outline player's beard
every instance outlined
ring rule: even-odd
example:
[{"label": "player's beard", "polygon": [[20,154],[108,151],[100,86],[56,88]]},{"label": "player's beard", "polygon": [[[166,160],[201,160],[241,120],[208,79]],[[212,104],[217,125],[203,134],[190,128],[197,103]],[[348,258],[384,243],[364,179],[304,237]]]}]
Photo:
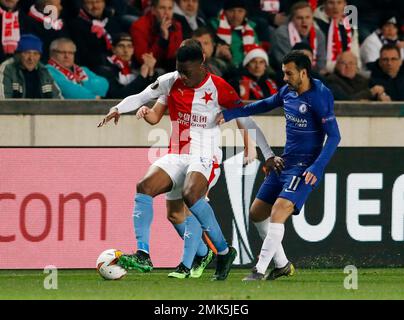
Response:
[{"label": "player's beard", "polygon": [[293,84],[289,82],[287,82],[287,85],[290,87],[288,88],[294,91],[298,91],[298,90],[302,84],[302,79],[300,78],[296,81],[297,82]]}]

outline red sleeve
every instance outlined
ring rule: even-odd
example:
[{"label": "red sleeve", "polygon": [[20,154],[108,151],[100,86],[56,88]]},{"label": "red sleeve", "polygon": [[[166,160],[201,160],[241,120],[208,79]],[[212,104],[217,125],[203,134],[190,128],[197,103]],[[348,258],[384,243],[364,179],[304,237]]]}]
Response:
[{"label": "red sleeve", "polygon": [[228,83],[223,79],[217,76],[213,75],[212,74],[212,79],[217,89],[218,95],[218,102],[220,106],[227,109],[238,108],[243,106],[243,103],[241,99],[235,89]]}]

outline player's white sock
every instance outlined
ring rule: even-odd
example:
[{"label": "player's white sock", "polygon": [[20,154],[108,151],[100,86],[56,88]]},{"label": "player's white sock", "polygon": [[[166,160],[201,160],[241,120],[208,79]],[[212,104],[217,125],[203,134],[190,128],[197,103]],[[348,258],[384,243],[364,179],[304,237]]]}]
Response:
[{"label": "player's white sock", "polygon": [[261,239],[264,240],[267,234],[268,234],[268,230],[270,221],[270,217],[268,217],[268,218],[260,222],[253,222],[256,227],[258,232]]},{"label": "player's white sock", "polygon": [[[283,248],[282,243],[281,243],[278,249],[277,249],[273,258],[274,260],[275,268],[281,268],[285,266],[288,262],[288,260],[285,253]],[[270,217],[268,217],[268,218],[260,222],[253,222],[257,229],[260,236],[262,240],[265,240],[266,236],[268,233],[269,226],[270,222]]]},{"label": "player's white sock", "polygon": [[282,241],[284,233],[284,224],[280,223],[269,223],[268,233],[263,243],[260,254],[258,262],[256,266],[258,272],[264,275],[271,261],[279,247]]}]

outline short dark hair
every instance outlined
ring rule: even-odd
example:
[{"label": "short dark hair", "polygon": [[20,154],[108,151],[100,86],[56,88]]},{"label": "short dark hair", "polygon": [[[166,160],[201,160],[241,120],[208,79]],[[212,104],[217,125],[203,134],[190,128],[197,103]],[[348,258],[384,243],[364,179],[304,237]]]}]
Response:
[{"label": "short dark hair", "polygon": [[290,51],[283,59],[282,64],[286,65],[287,64],[293,62],[294,62],[296,66],[299,71],[306,69],[308,75],[310,78],[311,70],[311,62],[309,58],[301,51]]},{"label": "short dark hair", "polygon": [[128,41],[132,42],[132,38],[131,38],[130,34],[123,32],[115,34],[112,35],[112,44],[114,47],[118,45],[121,41]]},{"label": "short dark hair", "polygon": [[290,19],[292,19],[296,13],[297,10],[303,9],[308,7],[309,8],[313,11],[312,8],[308,2],[304,1],[299,1],[292,5],[292,7],[290,9]]},{"label": "short dark hair", "polygon": [[208,27],[204,26],[202,26],[193,31],[192,36],[195,37],[200,37],[206,34],[210,35],[212,39],[212,41],[214,37],[212,32]]},{"label": "short dark hair", "polygon": [[299,42],[295,44],[292,48],[292,50],[306,50],[311,52],[312,54],[313,52],[313,50],[308,43],[304,42]]},{"label": "short dark hair", "polygon": [[383,51],[390,50],[396,50],[400,58],[401,58],[401,54],[400,49],[396,44],[385,44],[385,46],[384,44],[380,50],[380,55],[381,55]]},{"label": "short dark hair", "polygon": [[188,40],[184,40],[177,52],[177,61],[180,62],[197,61],[201,63],[203,62],[203,50],[200,42],[194,39],[186,39]]}]

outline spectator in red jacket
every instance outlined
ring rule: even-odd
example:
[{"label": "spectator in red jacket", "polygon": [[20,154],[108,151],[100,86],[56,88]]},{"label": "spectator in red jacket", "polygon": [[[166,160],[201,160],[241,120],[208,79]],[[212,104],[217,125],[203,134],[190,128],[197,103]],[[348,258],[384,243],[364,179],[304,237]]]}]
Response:
[{"label": "spectator in red jacket", "polygon": [[140,65],[143,64],[143,60],[142,55],[146,53],[152,53],[158,62],[157,67],[165,69],[165,71],[173,71],[175,68],[175,60],[176,52],[180,45],[183,39],[182,27],[180,23],[173,19],[173,14],[174,0],[152,0],[152,7],[151,11],[132,24],[131,29],[131,34],[135,50],[134,54],[136,62]]}]

